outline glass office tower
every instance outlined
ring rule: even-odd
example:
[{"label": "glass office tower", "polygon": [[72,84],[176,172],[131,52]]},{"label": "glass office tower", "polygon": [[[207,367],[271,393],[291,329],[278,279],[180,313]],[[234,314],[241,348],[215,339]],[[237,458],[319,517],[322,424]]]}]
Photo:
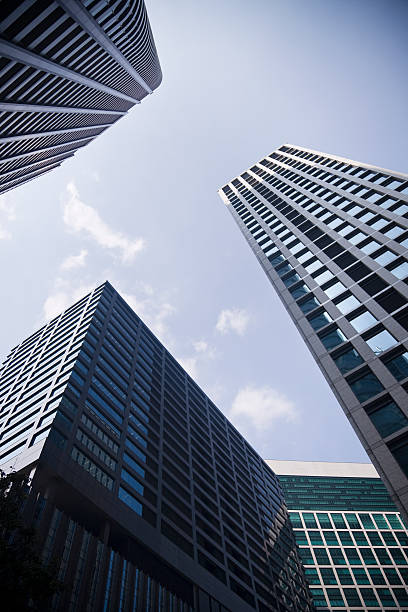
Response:
[{"label": "glass office tower", "polygon": [[310,611],[310,598],[279,483],[273,472],[159,342],[108,282],[62,313],[11,351],[0,372],[0,468],[30,471],[33,477],[32,490],[26,509],[26,520],[35,524],[44,563],[55,559],[60,577],[68,588],[52,602],[55,610],[119,611],[144,610],[219,612],[260,610]]},{"label": "glass office tower", "polygon": [[290,145],[284,145],[223,187],[220,194],[267,275],[337,398],[369,456],[379,472],[395,503],[408,517],[408,181],[408,176],[349,160]]},{"label": "glass office tower", "polygon": [[408,532],[385,487],[371,464],[276,461],[266,461],[278,476],[282,486],[312,595],[315,608],[323,610],[340,611],[408,610]]},{"label": "glass office tower", "polygon": [[161,69],[143,0],[106,2],[95,0],[3,0],[0,6],[0,193],[4,192],[58,167],[61,163],[127,113],[129,109],[158,87],[161,81]]}]

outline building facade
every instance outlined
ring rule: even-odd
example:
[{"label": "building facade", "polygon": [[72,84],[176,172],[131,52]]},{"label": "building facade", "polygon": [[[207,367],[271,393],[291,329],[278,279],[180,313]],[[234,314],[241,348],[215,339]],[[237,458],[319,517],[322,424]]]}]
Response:
[{"label": "building facade", "polygon": [[279,477],[284,493],[316,609],[335,611],[408,610],[408,531],[378,474],[371,464],[276,461],[266,461]]},{"label": "building facade", "polygon": [[158,87],[161,81],[161,69],[143,0],[106,2],[91,0],[8,0],[0,4],[0,194],[58,167],[64,160],[74,155],[77,149],[86,145],[124,115],[132,107]]},{"label": "building facade", "polygon": [[310,611],[309,594],[280,486],[273,472],[157,340],[108,282],[62,313],[11,351],[0,372],[0,468],[30,471],[32,478],[32,491],[25,511],[27,521],[34,523],[39,535],[39,545],[44,562],[55,561],[61,580],[70,587],[54,599],[52,609],[101,611],[146,610],[218,612],[259,610]]},{"label": "building facade", "polygon": [[223,187],[219,193],[259,261],[325,377],[397,506],[408,516],[408,206],[408,176],[349,160],[290,145],[284,145]]}]

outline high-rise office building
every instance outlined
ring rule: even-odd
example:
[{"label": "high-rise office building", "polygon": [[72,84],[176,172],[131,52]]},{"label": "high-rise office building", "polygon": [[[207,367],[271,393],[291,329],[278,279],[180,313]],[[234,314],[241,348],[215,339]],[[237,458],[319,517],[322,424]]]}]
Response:
[{"label": "high-rise office building", "polygon": [[0,194],[55,168],[124,115],[133,106],[158,87],[161,81],[161,71],[153,38],[143,0],[106,2],[95,0],[4,0],[0,5]]},{"label": "high-rise office building", "polygon": [[125,610],[234,611],[310,611],[310,598],[279,483],[274,473],[158,341],[109,283],[105,283],[11,350],[0,372],[0,468],[30,471],[33,477],[32,488],[25,518],[36,525],[43,562],[55,559],[59,578],[69,587],[53,601],[54,610],[120,611]]},{"label": "high-rise office building", "polygon": [[408,610],[408,532],[385,487],[372,464],[277,461],[266,461],[276,473],[280,480],[316,609],[329,610],[333,612],[342,610],[361,612],[380,610]]},{"label": "high-rise office building", "polygon": [[220,194],[267,275],[329,384],[396,504],[408,516],[408,203],[408,176],[380,168],[290,145],[284,145],[223,187]]}]

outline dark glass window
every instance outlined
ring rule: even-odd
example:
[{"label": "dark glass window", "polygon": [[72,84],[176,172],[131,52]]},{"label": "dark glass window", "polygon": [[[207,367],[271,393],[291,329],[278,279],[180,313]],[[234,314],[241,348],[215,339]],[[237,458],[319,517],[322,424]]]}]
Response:
[{"label": "dark glass window", "polygon": [[348,381],[352,390],[360,402],[364,402],[381,392],[384,388],[373,372],[365,370],[364,369],[364,373],[357,378],[355,378],[350,381]]},{"label": "dark glass window", "polygon": [[398,440],[390,444],[389,445],[390,450],[404,473],[408,476],[408,434]]},{"label": "dark glass window", "polygon": [[307,314],[313,310],[318,306],[320,305],[320,303],[314,295],[313,295],[301,303],[298,304],[300,309],[301,309],[304,314]]},{"label": "dark glass window", "polygon": [[300,298],[309,293],[310,293],[310,289],[304,284],[302,284],[290,290],[290,292],[295,300]]},{"label": "dark glass window", "polygon": [[309,319],[308,320],[310,324],[315,331],[318,330],[326,325],[333,320],[331,319],[330,315],[327,312],[323,311],[318,314],[314,316]]},{"label": "dark glass window", "polygon": [[346,338],[339,328],[335,328],[319,336],[321,341],[327,350],[330,350],[337,346],[346,340]]},{"label": "dark glass window", "polygon": [[333,358],[334,361],[342,374],[346,373],[363,363],[363,360],[355,348],[351,347],[345,352]]},{"label": "dark glass window", "polygon": [[408,377],[408,352],[404,352],[404,353],[384,362],[386,366],[397,380],[399,381],[407,377]]},{"label": "dark glass window", "polygon": [[385,437],[408,425],[408,420],[394,401],[389,401],[384,405],[376,409],[372,412],[369,412],[369,417],[382,437]]}]

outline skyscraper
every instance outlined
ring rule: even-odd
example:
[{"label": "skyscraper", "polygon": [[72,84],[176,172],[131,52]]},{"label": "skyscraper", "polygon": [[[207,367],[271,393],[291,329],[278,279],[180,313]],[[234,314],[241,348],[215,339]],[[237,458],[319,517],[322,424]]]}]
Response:
[{"label": "skyscraper", "polygon": [[337,398],[364,447],[388,488],[395,503],[408,515],[408,176],[349,160],[291,145],[284,145],[223,187],[220,194],[267,275]]},{"label": "skyscraper", "polygon": [[337,610],[408,610],[408,532],[377,473],[371,464],[277,461],[266,461],[279,477],[283,490],[316,609]]},{"label": "skyscraper", "polygon": [[0,194],[55,168],[127,113],[129,109],[158,87],[161,81],[161,69],[143,0],[108,2],[93,0],[10,0],[0,4]]},{"label": "skyscraper", "polygon": [[53,600],[53,609],[99,611],[145,610],[250,611],[310,611],[309,595],[279,483],[272,471],[159,342],[108,282],[103,284],[13,349],[0,370],[0,467],[29,471],[33,476],[32,487],[25,520],[36,525],[43,562],[56,559],[59,577],[68,587]]}]

